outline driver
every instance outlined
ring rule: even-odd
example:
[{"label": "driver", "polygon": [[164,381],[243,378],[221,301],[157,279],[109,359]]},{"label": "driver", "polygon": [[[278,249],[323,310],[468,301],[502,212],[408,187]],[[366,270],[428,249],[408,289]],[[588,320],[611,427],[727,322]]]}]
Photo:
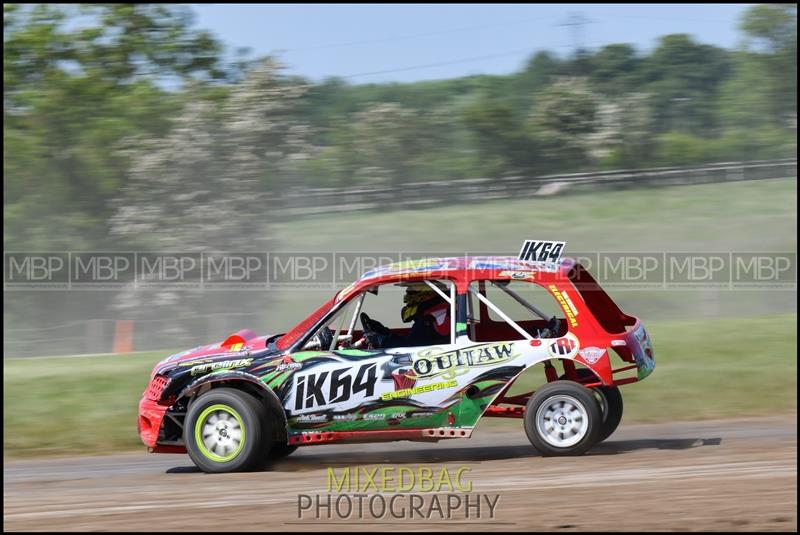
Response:
[{"label": "driver", "polygon": [[[365,329],[364,336],[373,348],[385,348],[441,344],[450,342],[450,305],[439,294],[424,282],[408,283],[403,301],[404,305],[401,311],[401,318],[404,323],[414,321],[411,328],[407,335],[399,335],[394,333],[379,322],[370,318],[365,314],[361,314]],[[440,283],[434,283],[444,292],[448,290]]]}]

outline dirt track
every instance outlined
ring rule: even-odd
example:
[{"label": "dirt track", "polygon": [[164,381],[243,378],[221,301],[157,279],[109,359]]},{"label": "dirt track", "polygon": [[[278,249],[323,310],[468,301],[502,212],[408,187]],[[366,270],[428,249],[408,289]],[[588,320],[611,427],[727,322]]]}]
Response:
[{"label": "dirt track", "polygon": [[[427,529],[468,530],[741,530],[797,530],[797,432],[794,414],[784,418],[623,426],[608,441],[581,458],[542,458],[532,449],[522,431],[509,421],[499,432],[497,427],[478,429],[472,439],[445,441],[435,444],[401,442],[384,444],[307,447],[276,465],[268,472],[215,475],[198,473],[187,456],[134,454],[97,457],[31,460],[4,462],[4,530],[262,530],[322,530],[340,522],[341,529],[377,531]],[[468,465],[473,494],[499,495],[494,518],[468,519],[457,509],[450,520],[395,519],[390,515],[339,520],[317,519],[311,510],[298,520],[298,494],[326,496],[326,467],[379,466],[456,469]]]}]

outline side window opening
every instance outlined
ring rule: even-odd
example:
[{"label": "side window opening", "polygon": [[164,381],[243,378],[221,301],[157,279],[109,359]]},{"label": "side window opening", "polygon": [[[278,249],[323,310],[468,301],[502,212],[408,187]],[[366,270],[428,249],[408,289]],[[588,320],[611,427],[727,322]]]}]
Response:
[{"label": "side window opening", "polygon": [[612,299],[600,286],[586,269],[578,263],[569,273],[568,277],[578,291],[589,310],[605,331],[611,334],[618,334],[626,332],[626,328],[634,325],[636,319],[623,313]]},{"label": "side window opening", "polygon": [[[439,343],[448,343],[454,339],[455,329],[455,285],[450,281],[430,281],[437,289],[432,288],[426,281],[378,284],[367,288],[353,296],[312,333],[304,345],[305,350],[317,349],[328,350],[362,347],[356,344],[365,334],[362,329],[361,315],[366,314],[370,321],[375,321],[386,329],[385,345],[380,347],[394,347],[407,344],[412,346]],[[424,327],[435,321],[435,331],[429,334]],[[421,316],[429,312],[424,318],[426,325],[419,325]],[[441,302],[438,306],[430,307],[431,300]],[[326,336],[325,329],[333,331],[333,337]],[[427,334],[437,337],[428,341]],[[424,297],[414,300],[421,293],[425,293]],[[421,314],[416,314],[417,308]]]},{"label": "side window opening", "polygon": [[483,342],[559,337],[565,335],[568,329],[568,324],[558,303],[549,291],[536,283],[524,281],[490,280],[482,280],[471,283],[467,304],[467,313],[468,335],[472,341]]}]

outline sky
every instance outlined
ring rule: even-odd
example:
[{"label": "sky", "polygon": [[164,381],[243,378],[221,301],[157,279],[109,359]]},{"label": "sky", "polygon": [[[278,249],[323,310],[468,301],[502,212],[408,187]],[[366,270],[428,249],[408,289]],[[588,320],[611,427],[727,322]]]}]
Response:
[{"label": "sky", "polygon": [[672,33],[688,33],[701,42],[729,48],[737,47],[742,37],[738,27],[741,16],[750,4],[337,4],[192,4],[196,27],[210,30],[229,47],[248,47],[254,56],[278,53],[291,72],[318,81],[331,76],[345,77],[351,84],[398,82],[453,78],[473,74],[507,74],[519,70],[533,53],[544,49],[566,56],[579,44],[592,50],[612,43],[631,43],[643,52],[652,49],[660,36]]}]

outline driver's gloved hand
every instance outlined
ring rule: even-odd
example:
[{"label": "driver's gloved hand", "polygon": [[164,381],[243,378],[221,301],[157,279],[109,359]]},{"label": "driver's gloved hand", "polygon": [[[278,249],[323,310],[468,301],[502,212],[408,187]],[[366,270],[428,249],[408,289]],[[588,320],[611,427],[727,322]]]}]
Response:
[{"label": "driver's gloved hand", "polygon": [[317,334],[320,342],[320,348],[323,350],[328,350],[330,347],[333,340],[334,333],[332,329],[325,327]]},{"label": "driver's gloved hand", "polygon": [[380,322],[376,320],[370,319],[370,329],[376,333],[385,337],[391,334],[391,330],[386,327]]},{"label": "driver's gloved hand", "polygon": [[547,327],[547,331],[549,331],[549,337],[554,337],[558,335],[560,328],[560,322],[555,315],[548,322]]},{"label": "driver's gloved hand", "polygon": [[379,332],[372,330],[364,333],[364,337],[365,337],[370,347],[377,349],[383,348],[386,342],[389,337],[389,334]]}]

